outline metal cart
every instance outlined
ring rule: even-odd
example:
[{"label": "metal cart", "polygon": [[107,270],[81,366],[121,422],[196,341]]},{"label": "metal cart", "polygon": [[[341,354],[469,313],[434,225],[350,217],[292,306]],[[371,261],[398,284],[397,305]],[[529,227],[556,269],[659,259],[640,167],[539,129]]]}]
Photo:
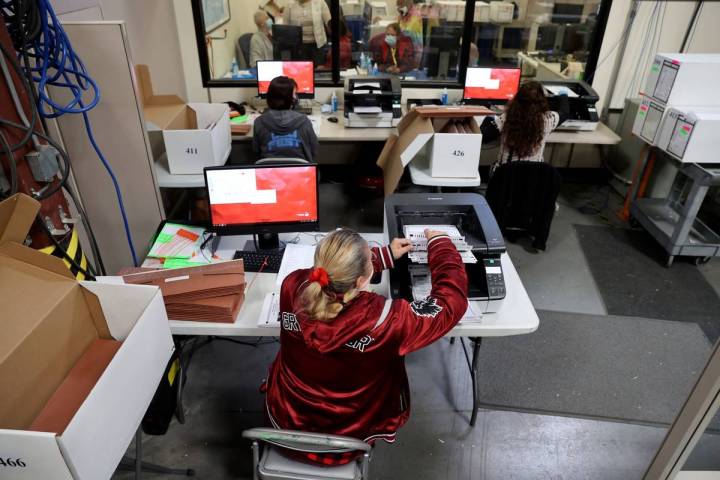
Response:
[{"label": "metal cart", "polygon": [[696,257],[695,263],[699,265],[708,261],[714,256],[720,255],[720,236],[698,218],[697,214],[710,186],[720,185],[720,165],[716,166],[693,164],[681,164],[668,198],[642,198],[634,200],[631,207],[631,217],[645,228],[663,247],[668,253],[666,266],[670,267],[677,255]]}]

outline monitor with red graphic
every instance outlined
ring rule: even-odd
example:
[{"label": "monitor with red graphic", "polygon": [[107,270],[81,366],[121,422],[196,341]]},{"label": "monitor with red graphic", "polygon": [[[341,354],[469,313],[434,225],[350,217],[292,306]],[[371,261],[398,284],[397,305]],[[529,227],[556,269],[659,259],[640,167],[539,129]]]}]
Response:
[{"label": "monitor with red graphic", "polygon": [[217,231],[228,233],[247,233],[315,230],[318,224],[317,165],[290,165],[286,166],[270,165],[250,165],[248,166],[214,167],[205,169],[205,174],[212,227]]},{"label": "monitor with red graphic", "polygon": [[314,69],[312,61],[257,61],[258,94],[262,97],[266,96],[271,81],[278,76],[286,76],[294,79],[297,84],[297,91],[298,97],[310,98],[314,96]]},{"label": "monitor with red graphic", "polygon": [[480,100],[507,101],[513,98],[518,90],[521,72],[519,68],[501,68],[479,67],[467,68],[464,92],[464,100]]}]

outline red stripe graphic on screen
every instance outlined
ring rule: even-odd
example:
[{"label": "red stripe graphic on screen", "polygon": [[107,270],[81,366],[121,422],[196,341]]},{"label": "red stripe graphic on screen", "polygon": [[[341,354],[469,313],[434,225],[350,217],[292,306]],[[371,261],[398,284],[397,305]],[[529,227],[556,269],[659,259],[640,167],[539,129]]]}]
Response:
[{"label": "red stripe graphic on screen", "polygon": [[[267,168],[249,169],[244,173],[255,176],[255,190],[251,191],[243,181],[244,190],[237,193],[246,201],[234,203],[214,203],[211,195],[211,211],[213,223],[217,225],[232,225],[265,223],[317,221],[316,172],[315,167],[293,167],[289,168]],[[221,169],[214,178],[213,183],[223,182]]]},{"label": "red stripe graphic on screen", "polygon": [[294,79],[298,85],[297,94],[314,94],[314,74],[312,62],[259,62],[258,67],[258,90],[260,94],[266,94],[271,81],[277,76],[282,75],[287,76]]},{"label": "red stripe graphic on screen", "polygon": [[517,92],[520,76],[520,69],[486,68],[469,68],[467,71],[467,76],[465,84],[464,98],[468,99],[487,100],[510,100]]}]

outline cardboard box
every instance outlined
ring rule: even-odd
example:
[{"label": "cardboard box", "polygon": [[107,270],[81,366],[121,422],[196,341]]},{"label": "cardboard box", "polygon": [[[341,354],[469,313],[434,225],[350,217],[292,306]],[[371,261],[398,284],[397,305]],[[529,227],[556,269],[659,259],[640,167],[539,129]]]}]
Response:
[{"label": "cardboard box", "polygon": [[720,107],[682,107],[676,108],[670,107],[661,125],[657,143],[658,148],[683,163],[720,163],[717,153],[720,149]]},{"label": "cardboard box", "polygon": [[490,7],[489,3],[481,1],[476,1],[475,5],[474,16],[474,23],[481,23],[481,22],[485,23],[489,22]]},{"label": "cardboard box", "polygon": [[[39,208],[39,203],[27,196],[18,194],[0,203],[0,302],[3,306],[3,334],[0,338],[0,449],[5,465],[0,465],[0,477],[4,479],[97,479],[110,477],[126,450],[150,402],[174,348],[161,295],[157,287],[100,284],[95,282],[77,282],[60,259],[23,246],[23,242]],[[88,347],[98,338],[115,339],[123,343],[63,432],[34,432],[26,430]]]},{"label": "cardboard box", "polygon": [[511,23],[513,19],[515,5],[511,2],[497,1],[491,1],[489,7],[489,21],[496,23]]},{"label": "cardboard box", "polygon": [[161,132],[168,160],[168,167],[171,174],[202,174],[204,167],[224,165],[229,155],[231,147],[231,138],[229,108],[227,104],[191,103],[186,104],[178,95],[154,95],[149,69],[146,65],[136,65],[136,74],[142,100],[145,119]]},{"label": "cardboard box", "polygon": [[[482,107],[440,107],[431,106],[415,108],[403,117],[398,126],[398,135],[390,135],[376,163],[383,169],[385,196],[391,195],[395,191],[404,171],[405,166],[416,157],[423,156],[428,160],[433,177],[471,177],[477,175],[482,139],[478,125],[474,117],[494,114],[489,109]],[[461,119],[467,120],[474,134],[445,134],[439,133],[448,122]]]},{"label": "cardboard box", "polygon": [[364,2],[360,0],[342,0],[341,4],[344,16],[359,16],[363,14],[363,7]]},{"label": "cardboard box", "polygon": [[646,78],[645,86],[640,93],[658,103],[674,105],[720,105],[720,91],[717,87],[715,79],[720,78],[720,54],[702,53],[685,54],[679,53],[658,53],[655,57]]},{"label": "cardboard box", "polygon": [[464,0],[440,0],[435,3],[439,10],[439,17],[444,20],[449,21],[464,21],[465,7],[466,4]]}]

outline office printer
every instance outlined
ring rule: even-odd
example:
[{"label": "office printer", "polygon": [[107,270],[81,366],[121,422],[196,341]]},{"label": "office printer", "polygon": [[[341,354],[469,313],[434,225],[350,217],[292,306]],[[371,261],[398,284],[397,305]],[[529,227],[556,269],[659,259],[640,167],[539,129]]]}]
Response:
[{"label": "office printer", "polygon": [[[388,241],[396,237],[403,238],[409,232],[408,238],[413,242],[414,251],[395,262],[395,267],[390,272],[391,298],[404,298],[409,301],[413,301],[421,289],[416,277],[421,276],[424,267],[427,273],[427,264],[417,260],[423,255],[422,239],[412,237],[427,226],[445,229],[449,226],[457,230],[459,238],[451,238],[461,252],[468,277],[468,299],[479,302],[483,313],[498,311],[506,294],[505,284],[501,264],[501,255],[506,249],[500,229],[490,208],[483,196],[472,193],[413,193],[409,194],[395,194],[387,198],[385,204],[385,231]],[[429,278],[425,285],[429,289]]]},{"label": "office printer", "polygon": [[401,106],[401,90],[400,81],[396,76],[382,75],[380,76],[364,76],[346,77],[344,87],[344,105],[345,127],[364,127],[385,128],[397,126],[402,115]]},{"label": "office printer", "polygon": [[541,83],[546,90],[547,99],[551,110],[558,111],[558,97],[562,94],[566,94],[568,98],[569,108],[569,118],[562,122],[557,128],[558,130],[581,131],[595,131],[599,120],[595,104],[599,101],[599,96],[590,85],[582,81],[576,80],[559,80],[557,81],[541,81]]}]

